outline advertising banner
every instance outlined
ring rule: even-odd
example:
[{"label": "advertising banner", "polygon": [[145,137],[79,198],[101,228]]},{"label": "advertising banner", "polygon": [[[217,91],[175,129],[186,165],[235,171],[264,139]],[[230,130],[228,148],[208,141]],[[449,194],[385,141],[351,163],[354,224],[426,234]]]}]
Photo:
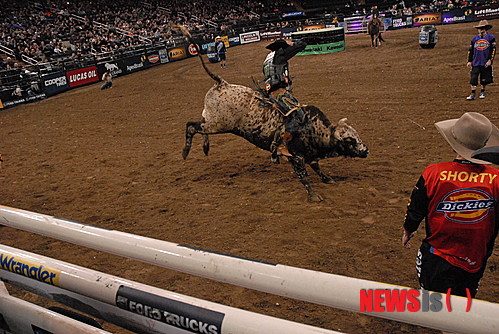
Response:
[{"label": "advertising banner", "polygon": [[291,38],[292,33],[297,31],[299,29],[296,27],[286,27],[281,30],[282,32],[282,37],[285,38]]},{"label": "advertising banner", "polygon": [[393,29],[398,29],[410,27],[413,25],[413,17],[411,16],[404,16],[400,17],[392,17],[390,26],[392,30]]},{"label": "advertising banner", "polygon": [[322,29],[326,28],[325,24],[319,24],[317,25],[310,25],[304,26],[302,27],[302,31],[308,31]]},{"label": "advertising banner", "polygon": [[168,56],[170,60],[170,61],[174,61],[186,58],[187,56],[187,52],[184,46],[181,46],[170,49],[168,49]]},{"label": "advertising banner", "polygon": [[113,77],[116,77],[121,76],[125,74],[125,70],[121,61],[107,61],[109,62],[102,63],[97,65],[98,73],[99,74],[99,78],[101,78],[104,73],[108,71],[110,72]]},{"label": "advertising banner", "polygon": [[76,87],[95,82],[99,81],[99,77],[97,71],[97,66],[91,66],[89,67],[83,68],[66,72],[66,76],[70,87]]},{"label": "advertising banner", "polygon": [[0,91],[0,96],[1,106],[0,108],[5,108],[12,107],[17,105],[26,103],[33,102],[46,98],[46,95],[43,91],[43,93],[36,92],[32,90],[28,90],[17,87],[18,88],[5,89]]},{"label": "advertising banner", "polygon": [[160,59],[160,57],[159,52],[154,52],[156,53],[147,54],[146,59],[147,57],[147,62],[149,66],[154,66],[159,65],[161,64]]},{"label": "advertising banner", "polygon": [[239,35],[234,35],[236,36],[229,36],[228,40],[229,42],[229,46],[234,46],[239,45],[241,44]]},{"label": "advertising banner", "polygon": [[259,31],[253,31],[251,32],[243,33],[239,35],[241,44],[245,44],[249,43],[256,42],[260,41],[260,35]]},{"label": "advertising banner", "polygon": [[337,52],[345,50],[345,41],[339,41],[341,42],[323,44],[313,45],[308,45],[305,50],[299,53],[298,55],[322,54]]},{"label": "advertising banner", "polygon": [[283,13],[282,16],[283,18],[298,17],[306,15],[304,11],[294,11],[296,12]]},{"label": "advertising banner", "polygon": [[129,287],[124,286],[120,286],[116,295],[116,303],[117,307],[126,311],[143,316],[150,321],[154,321],[166,324],[172,327],[167,333],[187,334],[192,333],[216,334],[224,332],[222,330],[225,314],[217,311],[189,304]]},{"label": "advertising banner", "polygon": [[149,61],[148,63],[147,58],[144,54],[143,56],[135,56],[126,58],[121,60],[121,67],[122,65],[124,72],[125,70],[125,75],[139,71],[149,67]]},{"label": "advertising banner", "polygon": [[41,79],[43,90],[47,96],[52,96],[70,89],[67,78],[65,72],[58,72],[60,73],[55,73],[48,75],[42,76]]},{"label": "advertising banner", "polygon": [[169,61],[168,54],[166,49],[163,49],[159,50],[159,52],[160,60],[161,64],[168,63]]},{"label": "advertising banner", "polygon": [[336,52],[345,50],[345,34],[343,28],[328,28],[330,29],[312,30],[296,32],[291,35],[294,40],[299,39],[304,40],[307,44],[306,48],[297,55],[323,54]]},{"label": "advertising banner", "polygon": [[471,22],[473,19],[472,11],[470,10],[458,9],[457,10],[453,10],[444,12],[442,14],[442,23],[445,24],[460,23],[467,22]]},{"label": "advertising banner", "polygon": [[499,18],[499,3],[496,3],[491,5],[482,7],[475,7],[474,10],[474,20],[480,20],[485,19],[489,20],[492,19]]},{"label": "advertising banner", "polygon": [[413,25],[414,27],[424,25],[438,25],[442,23],[442,20],[441,13],[428,13],[424,14],[416,15],[414,16]]},{"label": "advertising banner", "polygon": [[201,45],[201,50],[207,50],[209,47],[213,46],[214,48],[215,43],[213,42],[209,42],[211,43],[206,43]]},{"label": "advertising banner", "polygon": [[278,30],[264,30],[260,31],[260,36],[261,40],[265,41],[277,39],[282,38],[282,33],[280,29]]},{"label": "advertising banner", "polygon": [[187,55],[190,57],[197,56],[198,54],[198,52],[195,45],[193,44],[189,44],[187,48]]}]

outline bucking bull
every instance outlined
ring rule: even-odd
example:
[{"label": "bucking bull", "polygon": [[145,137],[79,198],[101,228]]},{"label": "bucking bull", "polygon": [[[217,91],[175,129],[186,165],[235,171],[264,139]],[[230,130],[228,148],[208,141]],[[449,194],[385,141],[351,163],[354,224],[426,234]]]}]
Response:
[{"label": "bucking bull", "polygon": [[[230,84],[209,70],[199,54],[203,68],[216,83],[206,94],[201,120],[197,122],[186,122],[186,142],[182,155],[185,160],[190,152],[193,136],[199,132],[203,137],[203,146],[204,154],[208,156],[209,148],[209,135],[213,134],[230,133],[240,136],[263,150],[270,151],[275,137],[284,133],[283,116],[273,105],[271,101],[261,92],[241,85]],[[301,132],[301,142],[305,145],[300,145],[301,149],[293,151],[293,157],[287,157],[300,181],[305,186],[310,201],[323,201],[322,197],[314,192],[309,182],[305,164],[309,164],[312,169],[318,174],[324,183],[334,183],[333,179],[322,171],[319,166],[319,159],[342,156],[366,158],[368,154],[368,148],[361,140],[356,130],[348,124],[346,118],[340,119],[336,125],[331,123],[318,107],[310,106],[302,106],[309,119],[308,125]]]}]

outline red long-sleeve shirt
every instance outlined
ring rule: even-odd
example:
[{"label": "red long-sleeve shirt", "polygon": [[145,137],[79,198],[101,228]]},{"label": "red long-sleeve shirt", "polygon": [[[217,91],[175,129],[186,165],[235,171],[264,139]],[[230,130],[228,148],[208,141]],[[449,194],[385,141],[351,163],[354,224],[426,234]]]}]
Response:
[{"label": "red long-sleeve shirt", "polygon": [[426,237],[424,241],[430,245],[432,253],[443,258],[451,264],[470,272],[477,272],[485,264],[487,259],[491,254],[499,226],[498,202],[499,196],[499,170],[490,166],[471,163],[465,160],[455,160],[451,162],[447,162],[430,165],[423,172],[411,195],[404,224],[404,228],[409,232],[416,231],[422,220],[426,218]]}]

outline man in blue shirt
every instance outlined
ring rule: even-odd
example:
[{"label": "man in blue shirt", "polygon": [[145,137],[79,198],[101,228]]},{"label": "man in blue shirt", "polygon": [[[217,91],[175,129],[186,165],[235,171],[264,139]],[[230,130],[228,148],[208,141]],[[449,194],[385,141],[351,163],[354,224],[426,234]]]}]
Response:
[{"label": "man in blue shirt", "polygon": [[215,44],[216,52],[217,52],[220,63],[220,65],[222,68],[226,68],[226,54],[227,50],[225,44],[220,36],[217,36],[215,39]]},{"label": "man in blue shirt", "polygon": [[485,20],[481,20],[475,28],[478,29],[478,34],[472,38],[468,54],[468,61],[467,65],[471,70],[471,77],[470,81],[471,87],[471,93],[467,98],[467,100],[474,100],[476,97],[476,89],[478,85],[478,78],[480,77],[481,90],[479,98],[481,99],[485,98],[485,88],[487,84],[493,83],[493,74],[492,65],[496,51],[496,41],[494,35],[487,32],[493,27]]}]

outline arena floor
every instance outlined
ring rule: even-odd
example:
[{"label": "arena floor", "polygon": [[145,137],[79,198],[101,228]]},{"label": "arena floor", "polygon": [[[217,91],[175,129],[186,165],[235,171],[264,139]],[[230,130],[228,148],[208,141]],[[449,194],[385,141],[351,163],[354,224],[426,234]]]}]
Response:
[{"label": "arena floor", "polygon": [[[372,49],[368,35],[346,36],[346,51],[333,54],[296,57],[291,61],[295,95],[303,103],[317,105],[334,122],[345,116],[371,149],[368,159],[336,158],[322,161],[323,170],[335,177],[336,184],[322,184],[317,176],[311,172],[312,187],[326,199],[320,203],[309,203],[304,189],[287,163],[271,164],[269,154],[231,134],[211,136],[211,150],[208,158],[203,155],[200,136],[196,136],[188,160],[182,160],[185,123],[200,118],[205,93],[214,84],[195,57],[115,79],[113,89],[100,91],[97,84],[74,90],[37,103],[0,111],[0,151],[5,161],[0,174],[0,204],[232,255],[370,280],[417,287],[414,264],[417,248],[403,250],[400,240],[407,199],[425,165],[453,159],[453,152],[432,124],[437,121],[460,117],[464,112],[479,111],[499,126],[499,85],[490,85],[486,100],[467,101],[469,74],[466,64],[468,43],[476,32],[472,23],[438,26],[439,42],[433,50],[422,50],[418,44],[418,28],[385,32],[386,45]],[[238,308],[348,333],[432,333],[436,331],[258,292],[168,270],[5,227],[0,227],[0,242],[9,245],[147,284]],[[210,68],[232,84],[251,85],[251,76],[261,79],[261,64],[265,58],[267,41],[229,49],[227,69],[209,63]],[[499,303],[499,250],[497,246],[490,260],[477,298]],[[43,304],[47,302],[25,292],[12,289],[13,294]],[[421,227],[413,244],[418,245],[425,233]],[[125,332],[107,324],[106,329],[120,334]],[[499,20],[494,20],[492,33],[498,34]]]}]

